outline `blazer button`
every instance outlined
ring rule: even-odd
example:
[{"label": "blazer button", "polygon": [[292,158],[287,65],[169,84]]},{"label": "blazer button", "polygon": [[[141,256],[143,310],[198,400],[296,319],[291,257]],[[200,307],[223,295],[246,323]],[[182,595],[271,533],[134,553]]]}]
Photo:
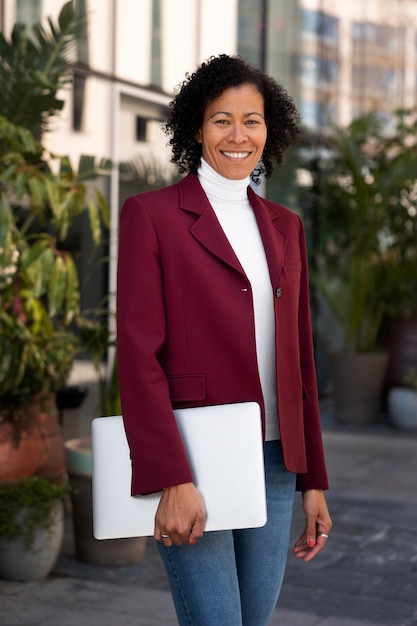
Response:
[{"label": "blazer button", "polygon": [[282,294],[282,287],[278,287],[275,292],[275,294],[276,298],[280,298]]}]

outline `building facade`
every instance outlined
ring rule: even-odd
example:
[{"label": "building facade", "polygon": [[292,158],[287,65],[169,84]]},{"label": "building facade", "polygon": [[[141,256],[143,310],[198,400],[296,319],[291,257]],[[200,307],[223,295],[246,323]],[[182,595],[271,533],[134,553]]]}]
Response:
[{"label": "building facade", "polygon": [[[71,88],[65,92],[66,106],[45,138],[46,145],[57,154],[67,154],[76,162],[82,153],[110,158],[115,165],[107,189],[112,215],[110,291],[114,291],[119,207],[126,193],[119,175],[118,163],[140,158],[142,165],[142,177],[146,177],[147,165],[157,162],[157,172],[163,182],[173,177],[165,137],[160,128],[176,85],[204,59],[219,53],[238,53],[264,69],[280,81],[296,101],[305,126],[319,133],[331,121],[344,126],[358,115],[371,111],[386,115],[397,108],[415,106],[417,102],[417,0],[352,0],[345,2],[334,0],[78,0],[79,7],[89,12],[88,30],[84,39],[79,42],[73,61],[74,80]],[[16,20],[31,24],[48,16],[56,18],[65,0],[0,0],[0,28],[8,34]],[[308,218],[308,207],[302,204],[296,192],[297,164],[289,160],[265,187],[265,193],[273,199],[287,204]]]},{"label": "building facade", "polygon": [[[94,154],[111,158],[116,164],[139,153],[158,154],[164,164],[169,160],[165,137],[160,129],[173,91],[186,74],[211,55],[224,52],[241,54],[280,80],[296,101],[306,127],[321,130],[330,120],[345,126],[352,118],[371,110],[386,114],[397,108],[414,106],[417,100],[417,0],[352,0],[348,3],[331,0],[78,0],[80,7],[89,13],[89,25],[85,39],[79,43],[74,64],[74,87],[65,94],[67,104],[45,140],[50,148],[60,154],[63,150],[76,160],[82,154]],[[7,32],[16,20],[31,24],[48,16],[56,17],[65,0],[0,0],[0,27]],[[112,194],[112,201],[118,202],[118,194]]]},{"label": "building facade", "polygon": [[296,100],[306,127],[321,128],[330,120],[344,126],[353,118],[371,110],[385,114],[401,107],[410,107],[416,104],[417,78],[417,2],[413,0],[353,0],[347,4],[333,0],[303,0],[297,1],[239,0],[238,51],[281,80]]}]

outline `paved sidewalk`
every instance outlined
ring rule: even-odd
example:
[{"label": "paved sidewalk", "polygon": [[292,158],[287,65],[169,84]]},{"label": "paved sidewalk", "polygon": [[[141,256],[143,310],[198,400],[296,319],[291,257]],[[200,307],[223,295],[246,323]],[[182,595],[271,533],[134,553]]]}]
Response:
[{"label": "paved sidewalk", "polygon": [[[382,424],[355,430],[333,426],[324,414],[324,438],[331,485],[327,500],[335,523],[326,551],[310,564],[301,563],[290,554],[283,590],[271,626],[417,626],[417,432],[397,432]],[[165,576],[154,545],[148,540],[146,556],[142,562],[130,567],[115,568],[89,565],[75,560],[70,523],[62,552],[52,574],[46,581],[33,583],[14,583],[0,580],[0,625],[8,626],[173,626],[177,624]],[[297,499],[293,525],[293,540],[301,532],[303,525],[301,506]]]}]

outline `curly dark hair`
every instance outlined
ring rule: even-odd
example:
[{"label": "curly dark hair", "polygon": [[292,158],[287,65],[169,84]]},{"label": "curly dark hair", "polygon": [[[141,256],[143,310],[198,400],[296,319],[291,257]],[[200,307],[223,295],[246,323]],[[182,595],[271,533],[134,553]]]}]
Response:
[{"label": "curly dark hair", "polygon": [[272,78],[240,57],[223,54],[216,57],[212,56],[206,61],[192,74],[187,73],[184,82],[180,84],[176,94],[170,105],[170,110],[167,122],[163,127],[164,132],[170,137],[169,144],[172,149],[171,161],[177,165],[180,173],[195,173],[199,167],[202,154],[201,144],[196,141],[195,136],[201,127],[206,107],[227,89],[248,84],[255,86],[263,96],[267,134],[267,138],[258,174],[264,173],[267,178],[271,176],[273,168],[273,159],[280,165],[286,148],[298,140],[300,118],[293,101],[284,88]]}]

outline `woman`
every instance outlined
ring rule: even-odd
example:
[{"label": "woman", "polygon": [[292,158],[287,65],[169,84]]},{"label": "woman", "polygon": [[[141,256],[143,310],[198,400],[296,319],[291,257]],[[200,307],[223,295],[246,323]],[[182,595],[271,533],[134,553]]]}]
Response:
[{"label": "woman", "polygon": [[[295,489],[302,491],[306,525],[294,548],[296,557],[309,561],[324,548],[332,524],[322,491],[328,487],[322,445],[311,332],[305,240],[301,219],[286,208],[259,197],[249,185],[250,177],[271,176],[273,159],[280,163],[286,147],[297,140],[299,118],[293,103],[280,84],[238,57],[223,55],[211,58],[185,80],[172,103],[166,127],[173,153],[172,159],[187,176],[176,185],[127,199],[121,214],[118,280],[118,357],[123,414],[132,458],[132,494],[146,494],[163,490],[155,520],[155,538],[165,566],[180,624],[260,626],[269,622],[277,600],[285,568]],[[203,497],[196,488],[172,412],[172,408],[232,403],[255,400],[261,407],[265,449],[268,521],[264,528],[204,533],[205,513]]]}]

